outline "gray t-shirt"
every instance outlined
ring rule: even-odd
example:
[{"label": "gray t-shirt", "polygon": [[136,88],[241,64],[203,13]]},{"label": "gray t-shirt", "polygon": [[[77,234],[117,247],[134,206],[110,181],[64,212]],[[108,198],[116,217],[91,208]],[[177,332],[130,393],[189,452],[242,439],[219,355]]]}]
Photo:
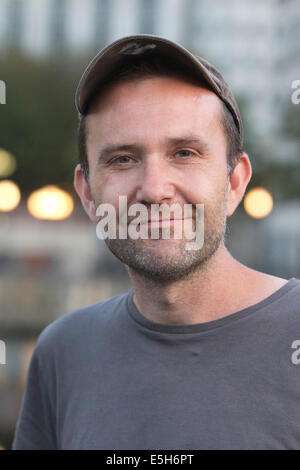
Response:
[{"label": "gray t-shirt", "polygon": [[293,278],[263,301],[220,319],[193,325],[162,325],[146,319],[137,309],[133,301],[133,287],[129,292],[64,315],[45,328],[39,338],[32,357],[20,414],[13,443],[13,449],[111,449],[115,450],[134,449],[166,450],[229,449],[300,449],[300,280]]}]

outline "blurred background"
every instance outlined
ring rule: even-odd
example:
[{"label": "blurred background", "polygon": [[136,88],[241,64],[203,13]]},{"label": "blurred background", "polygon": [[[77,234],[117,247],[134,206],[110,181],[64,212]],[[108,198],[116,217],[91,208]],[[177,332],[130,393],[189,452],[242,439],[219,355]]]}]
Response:
[{"label": "blurred background", "polygon": [[77,116],[74,101],[76,86],[85,66],[102,47],[122,36],[138,33],[157,34],[176,41],[216,65],[230,85],[240,106],[245,129],[245,150],[249,155],[253,166],[254,174],[243,202],[228,222],[227,246],[235,258],[253,268],[285,278],[300,277],[300,104],[292,103],[293,82],[300,79],[300,6],[297,0],[0,0],[0,340],[5,341],[5,364],[0,364],[0,447],[10,449],[30,359],[37,337],[45,326],[73,309],[128,291],[130,284],[125,269],[108,251],[103,241],[97,239],[95,229],[83,211],[72,187],[73,173],[77,160],[76,136],[77,130]]}]

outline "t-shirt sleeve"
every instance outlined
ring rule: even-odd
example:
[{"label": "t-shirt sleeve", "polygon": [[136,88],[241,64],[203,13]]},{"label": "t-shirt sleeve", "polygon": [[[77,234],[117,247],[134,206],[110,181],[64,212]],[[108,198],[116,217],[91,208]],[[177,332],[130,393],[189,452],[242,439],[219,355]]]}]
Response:
[{"label": "t-shirt sleeve", "polygon": [[37,449],[48,450],[57,449],[55,427],[55,423],[54,404],[52,400],[50,391],[47,385],[47,381],[51,380],[51,377],[45,377],[45,373],[39,351],[37,346],[33,353],[30,363],[27,376],[25,390],[22,399],[20,412],[15,431],[12,447],[13,450],[39,450]]}]

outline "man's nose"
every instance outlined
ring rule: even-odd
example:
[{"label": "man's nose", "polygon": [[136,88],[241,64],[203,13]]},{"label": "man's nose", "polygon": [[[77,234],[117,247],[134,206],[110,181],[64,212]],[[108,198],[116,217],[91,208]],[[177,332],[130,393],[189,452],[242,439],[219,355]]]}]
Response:
[{"label": "man's nose", "polygon": [[162,157],[158,155],[152,155],[146,158],[141,167],[141,170],[138,176],[136,197],[139,202],[156,203],[160,203],[166,199],[172,199],[175,194],[174,178],[172,178],[172,170],[166,161],[162,160]]}]

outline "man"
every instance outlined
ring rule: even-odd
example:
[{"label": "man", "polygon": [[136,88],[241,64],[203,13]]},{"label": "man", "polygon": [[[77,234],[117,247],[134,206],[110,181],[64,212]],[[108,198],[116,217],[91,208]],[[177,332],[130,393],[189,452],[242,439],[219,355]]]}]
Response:
[{"label": "man", "polygon": [[[75,171],[75,188],[90,219],[96,224],[101,223],[101,207],[113,207],[116,215],[117,235],[105,238],[106,245],[125,265],[133,285],[129,292],[64,315],[46,328],[39,337],[32,359],[13,445],[15,449],[284,449],[300,447],[300,383],[298,353],[300,333],[299,305],[300,281],[294,278],[286,280],[250,269],[233,258],[224,245],[227,217],[232,215],[242,199],[251,176],[251,166],[248,156],[242,149],[242,124],[237,104],[221,74],[204,60],[196,57],[176,43],[154,36],[141,35],[120,39],[100,52],[87,67],[77,89],[76,104],[80,114],[79,141],[80,162]],[[124,211],[120,205],[120,197],[126,197],[128,212],[127,226],[136,220],[129,211],[135,203],[146,209],[146,218],[135,224],[147,235],[158,232],[158,237],[120,237]],[[192,207],[192,213],[169,219],[152,216],[152,206],[157,205]],[[193,228],[204,227],[204,242],[190,250],[186,246]],[[178,223],[192,220],[192,226],[178,238],[174,236]],[[166,225],[170,230],[170,237],[162,237]],[[203,206],[202,224],[197,211]]]}]

